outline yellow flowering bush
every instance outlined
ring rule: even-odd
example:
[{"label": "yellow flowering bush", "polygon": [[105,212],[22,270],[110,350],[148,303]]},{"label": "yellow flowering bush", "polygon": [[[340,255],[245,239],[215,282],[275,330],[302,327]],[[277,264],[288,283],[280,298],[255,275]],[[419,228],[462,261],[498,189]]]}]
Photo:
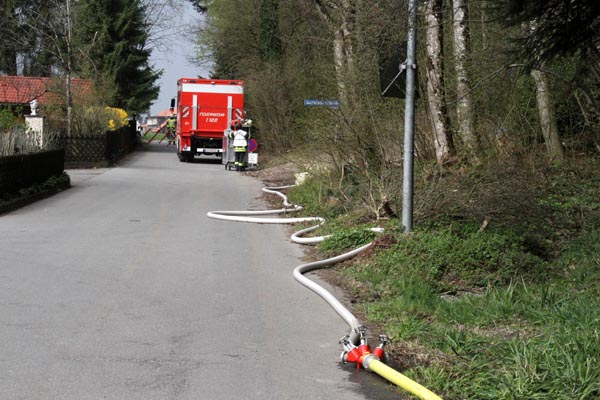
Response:
[{"label": "yellow flowering bush", "polygon": [[89,134],[103,134],[107,131],[113,131],[129,124],[127,112],[123,109],[103,106],[88,106],[86,107],[75,107],[73,115],[73,128],[74,132]]},{"label": "yellow flowering bush", "polygon": [[108,128],[111,130],[115,130],[128,124],[128,116],[126,111],[120,108],[109,107],[105,107],[106,114],[108,118]]}]

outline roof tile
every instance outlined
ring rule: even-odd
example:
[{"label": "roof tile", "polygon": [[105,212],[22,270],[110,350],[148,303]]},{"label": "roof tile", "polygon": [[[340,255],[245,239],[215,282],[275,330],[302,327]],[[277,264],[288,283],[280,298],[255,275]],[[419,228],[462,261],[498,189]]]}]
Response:
[{"label": "roof tile", "polygon": [[[0,76],[0,104],[27,104],[36,98],[40,104],[60,103],[63,94],[60,87],[63,84],[62,79],[43,77],[5,76]],[[92,85],[91,80],[77,79],[72,80],[73,91],[81,93],[90,93]]]}]

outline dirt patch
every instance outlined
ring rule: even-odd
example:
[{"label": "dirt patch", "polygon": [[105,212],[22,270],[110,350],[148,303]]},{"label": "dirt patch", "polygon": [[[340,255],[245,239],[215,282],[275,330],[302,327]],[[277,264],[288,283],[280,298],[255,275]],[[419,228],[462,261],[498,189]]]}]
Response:
[{"label": "dirt patch", "polygon": [[283,164],[255,170],[246,171],[244,174],[255,177],[263,182],[267,186],[277,186],[293,184],[295,181],[295,174],[299,172],[299,170],[296,164],[296,163],[290,162]]}]

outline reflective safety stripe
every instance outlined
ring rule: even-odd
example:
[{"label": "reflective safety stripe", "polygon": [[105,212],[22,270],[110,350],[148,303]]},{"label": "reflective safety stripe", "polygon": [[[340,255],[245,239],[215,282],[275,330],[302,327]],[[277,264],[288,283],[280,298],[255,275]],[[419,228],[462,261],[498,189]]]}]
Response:
[{"label": "reflective safety stripe", "polygon": [[192,97],[192,107],[193,111],[192,118],[192,130],[196,130],[197,129],[198,111],[198,96],[199,95],[195,94]]},{"label": "reflective safety stripe", "polygon": [[246,147],[234,147],[234,152],[244,152],[246,151]]},{"label": "reflective safety stripe", "polygon": [[228,96],[227,103],[227,123],[229,124],[232,119],[232,109],[233,103],[232,96]]},{"label": "reflective safety stripe", "polygon": [[235,109],[235,116],[237,120],[241,120],[243,117],[243,112],[242,110],[238,108],[239,109]]}]

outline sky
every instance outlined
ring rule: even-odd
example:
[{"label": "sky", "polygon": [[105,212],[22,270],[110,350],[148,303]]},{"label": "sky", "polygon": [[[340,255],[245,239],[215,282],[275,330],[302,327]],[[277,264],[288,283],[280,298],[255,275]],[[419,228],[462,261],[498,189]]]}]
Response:
[{"label": "sky", "polygon": [[[182,33],[177,35],[169,41],[174,45],[168,47],[166,46],[155,47],[149,63],[157,69],[163,69],[163,74],[158,83],[160,87],[160,93],[158,98],[153,104],[150,109],[150,114],[155,115],[161,111],[169,108],[171,99],[176,96],[176,83],[178,79],[184,77],[193,78],[199,75],[204,76],[208,75],[210,68],[209,66],[197,66],[189,62],[189,58],[194,55],[193,30],[189,30],[189,36],[186,37],[185,28]],[[196,12],[189,1],[185,0],[181,2],[183,7],[174,18],[179,27],[192,26],[196,26],[201,20],[200,14]]]}]

